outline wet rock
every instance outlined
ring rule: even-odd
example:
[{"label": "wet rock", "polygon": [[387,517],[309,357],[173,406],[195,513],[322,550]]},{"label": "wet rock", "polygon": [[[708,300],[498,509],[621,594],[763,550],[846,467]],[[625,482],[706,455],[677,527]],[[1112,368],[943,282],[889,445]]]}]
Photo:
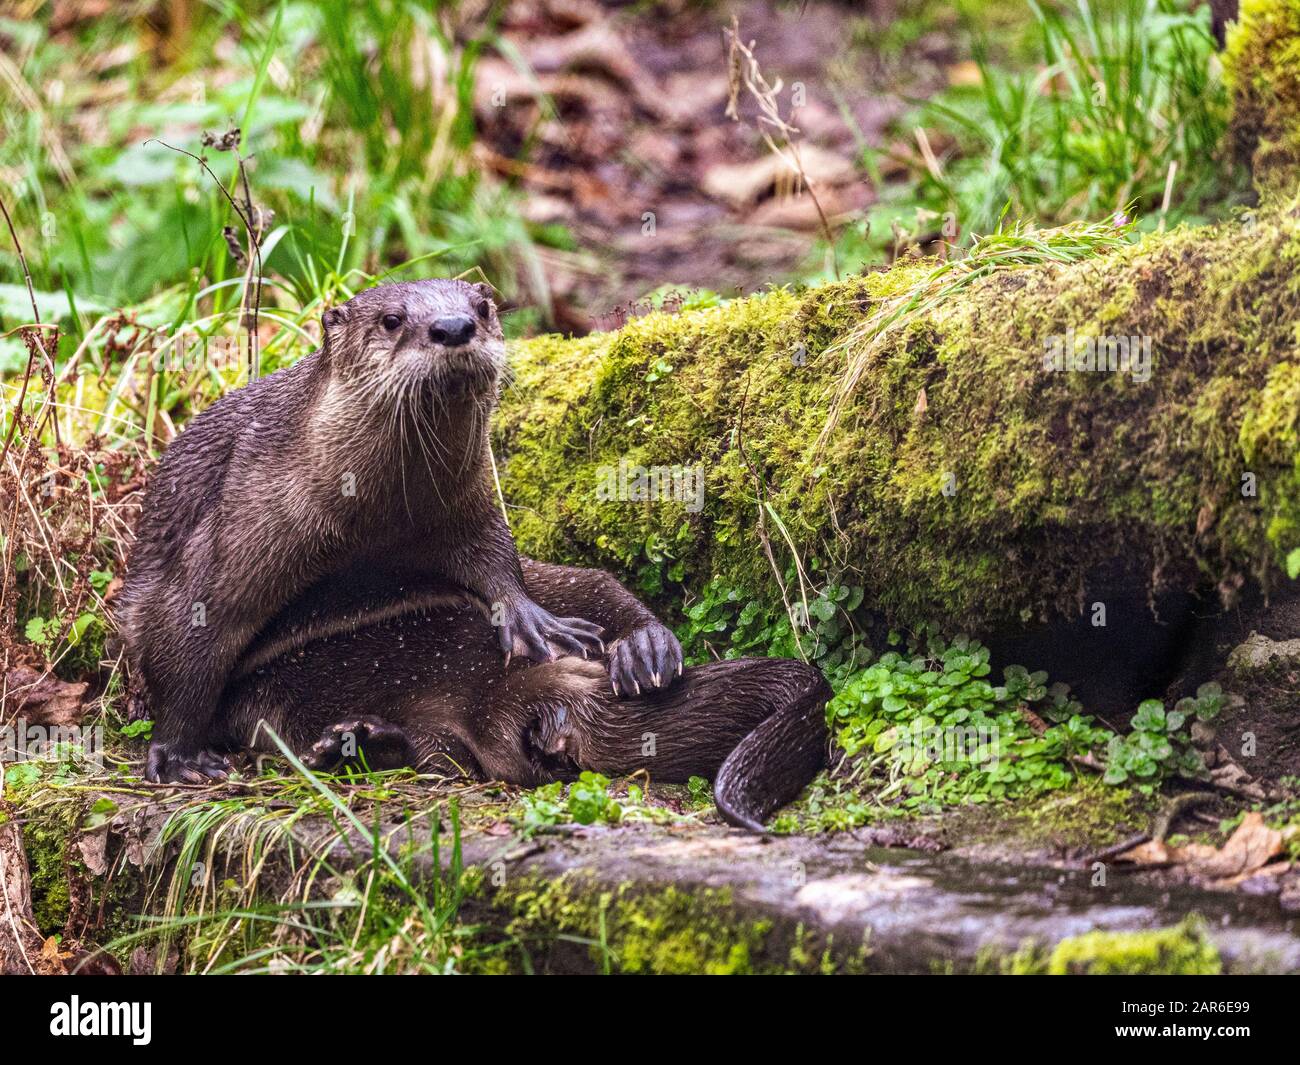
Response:
[{"label": "wet rock", "polygon": [[1249,637],[1235,648],[1228,657],[1228,668],[1235,672],[1244,672],[1265,669],[1277,664],[1300,664],[1300,638],[1285,640],[1273,640],[1252,631]]},{"label": "wet rock", "polygon": [[[1155,888],[1119,875],[1097,884],[1093,872],[971,861],[951,853],[929,854],[800,837],[762,840],[731,831],[700,827],[627,826],[616,829],[591,829],[562,841],[553,840],[507,866],[503,889],[490,902],[498,911],[517,912],[519,898],[533,899],[534,885],[565,884],[565,902],[551,912],[582,913],[582,898],[613,898],[605,918],[616,925],[622,908],[635,912],[639,901],[669,890],[710,899],[709,920],[716,928],[718,899],[725,897],[729,928],[766,929],[760,945],[746,937],[746,952],[755,972],[784,967],[796,940],[824,945],[832,967],[925,974],[939,968],[963,971],[985,967],[1030,945],[1048,952],[1063,941],[1095,932],[1140,932],[1177,926],[1192,912],[1205,918],[1208,939],[1228,969],[1287,971],[1300,967],[1300,931],[1270,897],[1206,891],[1190,884]],[[583,968],[586,962],[567,951],[556,969]],[[554,929],[560,935],[582,934],[580,926]],[[486,857],[470,842],[475,861]]]}]

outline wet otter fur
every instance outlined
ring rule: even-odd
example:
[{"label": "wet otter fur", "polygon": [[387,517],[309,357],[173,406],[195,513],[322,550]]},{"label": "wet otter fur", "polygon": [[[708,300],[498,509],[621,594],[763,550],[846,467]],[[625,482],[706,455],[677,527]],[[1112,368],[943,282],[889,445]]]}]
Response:
[{"label": "wet otter fur", "polygon": [[458,281],[427,281],[377,286],[324,313],[322,347],[299,362],[229,394],[195,419],[168,448],[148,490],[116,612],[132,672],[156,722],[146,773],[153,780],[194,782],[223,776],[228,763],[210,740],[221,691],[248,645],[285,606],[316,583],[353,567],[375,572],[394,566],[445,580],[464,588],[494,620],[501,649],[543,661],[559,653],[600,653],[598,627],[582,619],[556,618],[528,599],[512,537],[494,501],[486,428],[504,363],[504,339],[487,287]]},{"label": "wet otter fur", "polygon": [[[313,769],[331,769],[347,761],[383,769],[412,764],[424,771],[533,786],[592,770],[612,775],[646,769],[656,782],[684,782],[694,774],[715,780],[715,802],[727,822],[758,832],[771,813],[794,798],[826,761],[825,705],[831,690],[817,670],[797,661],[766,659],[724,661],[686,668],[680,680],[665,690],[648,685],[650,664],[664,656],[655,645],[680,653],[674,635],[613,578],[600,572],[523,560],[527,591],[551,613],[583,615],[602,626],[610,643],[607,662],[566,656],[544,664],[506,663],[497,650],[490,627],[461,590],[408,575],[390,575],[381,581],[366,573],[320,587],[298,602],[249,650],[225,696],[218,726],[222,744],[276,752],[268,726]],[[634,683],[619,697],[609,679],[621,666],[629,669]]]},{"label": "wet otter fur", "polygon": [[715,797],[726,819],[751,829],[797,793],[825,761],[827,685],[816,670],[796,661],[725,661],[683,671],[679,641],[641,604],[606,573],[521,561],[493,497],[487,427],[505,357],[500,327],[484,285],[431,281],[379,286],[324,314],[323,347],[294,365],[227,396],[198,418],[171,444],[149,488],[117,614],[136,681],[141,681],[156,721],[146,774],[152,780],[194,782],[223,776],[235,749],[275,750],[268,727],[318,769],[360,756],[374,768],[402,765],[531,785],[595,770],[617,774],[645,767],[659,781],[715,776]]}]

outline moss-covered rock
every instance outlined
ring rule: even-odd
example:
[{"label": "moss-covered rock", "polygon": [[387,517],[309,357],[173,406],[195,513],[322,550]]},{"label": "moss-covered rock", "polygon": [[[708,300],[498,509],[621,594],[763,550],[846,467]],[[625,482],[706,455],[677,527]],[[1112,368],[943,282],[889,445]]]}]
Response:
[{"label": "moss-covered rock", "polygon": [[1300,166],[1300,2],[1296,0],[1242,0],[1238,21],[1228,33],[1224,55],[1225,73],[1233,99],[1232,147],[1238,157],[1251,164],[1257,186],[1263,191],[1295,194]]},{"label": "moss-covered rock", "polygon": [[[771,921],[741,914],[727,888],[680,890],[671,886],[650,888],[629,882],[612,890],[577,872],[552,879],[527,877],[494,895],[492,907],[509,914],[504,933],[519,944],[532,963],[565,970],[580,966],[612,973],[737,975],[785,972],[832,972],[856,966],[836,958],[824,936],[813,935],[800,925],[788,943],[778,942]],[[573,944],[587,944],[585,952],[573,952]],[[556,955],[557,944],[571,948]]]},{"label": "moss-covered rock", "polygon": [[1222,962],[1215,946],[1206,939],[1201,922],[1191,918],[1175,927],[1135,932],[1093,932],[1063,940],[1053,949],[1046,963],[1046,972],[1050,975],[1086,974],[1091,975],[1214,975],[1222,972]]},{"label": "moss-covered rock", "polygon": [[965,854],[1005,855],[1015,858],[1037,850],[1051,856],[1092,854],[1148,828],[1157,813],[1159,800],[1128,789],[1104,785],[1094,779],[1083,779],[1074,787],[1018,803],[961,809],[949,816],[948,834]]},{"label": "moss-covered rock", "polygon": [[[867,323],[902,293],[934,293],[935,262],[917,263],[807,291],[778,290],[713,309],[640,318],[618,332],[568,340],[545,336],[514,346],[517,376],[497,423],[505,492],[520,547],[531,554],[606,567],[669,604],[716,576],[770,604],[781,605],[771,565],[791,573],[796,553],[812,583],[830,577],[864,588],[867,602],[896,625],[939,619],[954,631],[1078,615],[1089,572],[1115,557],[1136,562],[1158,584],[1276,582],[1285,553],[1300,545],[1300,272],[1300,219],[1281,209],[1237,223],[1156,235],[1080,262],[1009,266],[945,298],[926,299],[881,336],[866,337]],[[1151,374],[1045,370],[1049,343],[1073,330],[1075,335],[1150,338]],[[641,502],[608,498],[622,460],[636,467],[697,467],[706,484],[702,508],[687,494]],[[832,433],[823,434],[850,364],[863,368]]]},{"label": "moss-covered rock", "polygon": [[68,818],[50,821],[30,820],[23,825],[23,843],[28,857],[31,885],[33,915],[40,930],[46,936],[58,934],[63,930],[71,908],[71,859],[70,854],[74,829]]}]

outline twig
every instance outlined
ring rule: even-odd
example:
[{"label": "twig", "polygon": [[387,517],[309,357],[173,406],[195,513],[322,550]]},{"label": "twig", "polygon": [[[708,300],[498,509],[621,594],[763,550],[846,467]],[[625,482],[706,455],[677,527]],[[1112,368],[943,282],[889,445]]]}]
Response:
[{"label": "twig", "polygon": [[251,258],[245,274],[244,313],[241,317],[241,326],[250,332],[250,379],[257,377],[261,362],[256,353],[258,334],[258,321],[262,288],[262,266],[260,256],[260,248],[264,227],[263,220],[253,202],[244,159],[237,146],[232,150],[236,160],[238,173],[244,192],[244,204],[247,219],[256,223],[256,230],[248,233],[251,248],[256,258],[256,277],[252,279],[255,287],[251,317],[248,313],[249,275],[253,270],[253,262]]},{"label": "twig", "polygon": [[[7,823],[0,827],[0,866],[0,898],[9,922],[15,950],[31,975],[35,975],[36,971],[31,962],[29,943],[35,948],[35,941],[39,941],[39,934],[32,930],[19,927],[20,916],[24,926],[30,924],[30,885],[25,898],[21,897],[23,884],[10,885],[6,871],[6,851],[11,851],[15,868],[22,880],[22,867],[19,863],[25,863],[20,827],[12,818],[13,810],[9,803],[3,803]],[[4,763],[0,760],[0,775],[4,770]],[[21,908],[25,911],[20,915],[17,911]]]},{"label": "twig", "polygon": [[1087,867],[1098,862],[1104,863],[1141,845],[1151,840],[1151,833],[1144,832],[1135,834],[1120,842],[1088,856],[1082,860],[1082,864]]},{"label": "twig", "polygon": [[[1209,792],[1191,792],[1172,797],[1166,804],[1148,832],[1138,833],[1114,845],[1087,857],[1083,864],[1090,865],[1096,862],[1104,862],[1117,857],[1140,845],[1151,841],[1162,843],[1175,823],[1178,817],[1194,808],[1216,800],[1217,796]],[[1142,869],[1157,868],[1161,863],[1143,863]]]},{"label": "twig", "polygon": [[[33,312],[34,324],[41,325],[41,320],[30,272],[25,255],[10,214],[2,198],[0,198],[0,210],[3,214],[17,253]],[[31,375],[34,354],[29,344],[29,357],[19,395],[0,455],[0,463],[7,456],[25,400]],[[43,342],[40,349],[45,352]]]},{"label": "twig", "polygon": [[[749,379],[747,374],[738,415],[737,430],[737,447],[743,460],[755,479],[758,496],[758,518],[757,529],[764,551],[778,584],[786,611],[792,622],[792,629],[800,655],[807,662],[807,656],[799,636],[799,628],[793,613],[786,585],[776,560],[766,529],[766,514],[765,483],[758,469],[750,459],[744,445],[743,434],[744,418],[748,395]],[[809,612],[801,580],[800,592],[804,608],[804,622],[807,623]],[[801,572],[796,555],[796,566]]]},{"label": "twig", "polygon": [[10,214],[4,201],[0,198],[0,209],[3,213],[18,256],[33,312],[33,321],[37,324],[41,321],[30,272],[21,243],[18,237]]},{"label": "twig", "polygon": [[[728,70],[729,94],[726,115],[734,121],[739,121],[738,100],[741,84],[756,101],[762,113],[758,131],[769,150],[789,165],[791,157],[802,186],[807,188],[817,213],[821,230],[827,244],[836,281],[840,279],[833,233],[815,188],[803,164],[797,139],[800,129],[780,117],[777,96],[783,86],[779,78],[773,86],[763,76],[753,51],[754,41],[747,45],[740,40],[737,16],[733,15],[730,28],[724,31],[729,40]],[[782,137],[789,152],[788,156],[761,123],[766,123]]]},{"label": "twig", "polygon": [[1175,158],[1170,163],[1167,173],[1162,203],[1160,210],[1159,232],[1164,232],[1166,224],[1167,214],[1171,205],[1173,190],[1178,166],[1178,162]]},{"label": "twig", "polygon": [[[257,325],[260,305],[261,280],[263,269],[258,232],[253,223],[203,157],[187,150],[170,144],[163,140],[154,138],[144,143],[155,141],[164,147],[195,160],[215,183],[227,200],[245,228],[249,239],[253,260],[256,264],[256,293],[252,310],[252,330],[250,336],[250,379],[257,376],[258,361],[257,346]],[[236,153],[238,171],[243,177],[243,159]],[[246,275],[245,288],[245,301],[248,296],[249,284]],[[251,199],[247,207],[252,210]],[[147,429],[152,434],[152,425]]]}]

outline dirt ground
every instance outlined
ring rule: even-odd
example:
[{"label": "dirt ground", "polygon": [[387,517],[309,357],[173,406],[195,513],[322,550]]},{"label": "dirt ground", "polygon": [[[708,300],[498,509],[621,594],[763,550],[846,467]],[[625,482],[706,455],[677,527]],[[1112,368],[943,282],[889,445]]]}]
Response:
[{"label": "dirt ground", "polygon": [[[886,0],[863,4],[758,0],[717,3],[596,4],[593,0],[530,0],[510,6],[502,29],[537,75],[535,81],[499,55],[482,61],[475,104],[482,128],[484,165],[519,184],[530,221],[566,226],[581,252],[552,252],[547,264],[558,323],[574,332],[616,327],[649,293],[699,288],[731,296],[823,270],[831,263],[823,234],[863,228],[865,212],[878,197],[862,158],[863,146],[890,151],[878,175],[887,182],[906,183],[919,159],[916,144],[894,129],[912,97],[926,97],[951,80],[970,76],[950,33],[932,31],[911,40],[889,35],[907,4]],[[726,30],[733,19],[774,93],[778,116],[792,126],[807,184],[763,140],[774,124],[761,118],[758,98],[741,86],[733,101]],[[860,257],[832,264],[827,272],[853,272],[865,265]],[[555,104],[553,114],[540,110],[539,89]],[[514,162],[526,146],[528,164]]]}]

